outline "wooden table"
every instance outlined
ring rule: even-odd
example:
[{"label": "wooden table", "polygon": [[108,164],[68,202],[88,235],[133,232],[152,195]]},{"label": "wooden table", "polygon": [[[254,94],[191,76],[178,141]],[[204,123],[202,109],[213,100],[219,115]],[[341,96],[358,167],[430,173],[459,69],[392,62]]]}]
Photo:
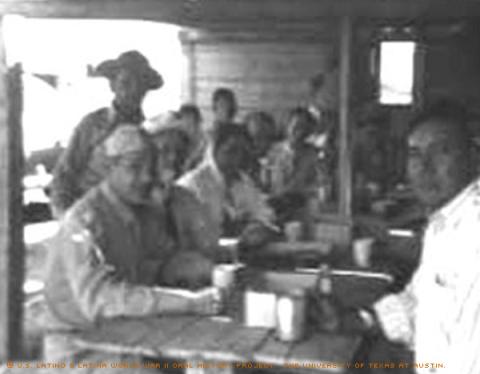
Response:
[{"label": "wooden table", "polygon": [[321,333],[314,333],[299,343],[284,343],[277,340],[273,331],[263,328],[246,327],[225,317],[168,316],[163,317],[136,319],[118,319],[103,322],[92,330],[83,332],[76,337],[76,343],[82,347],[113,353],[131,354],[174,359],[188,364],[187,373],[230,373],[237,369],[243,369],[263,365],[264,369],[280,368],[289,369],[293,366],[297,372],[307,371],[344,373],[347,369],[347,364],[353,364],[354,356],[360,346],[362,338],[358,335],[345,335]]}]

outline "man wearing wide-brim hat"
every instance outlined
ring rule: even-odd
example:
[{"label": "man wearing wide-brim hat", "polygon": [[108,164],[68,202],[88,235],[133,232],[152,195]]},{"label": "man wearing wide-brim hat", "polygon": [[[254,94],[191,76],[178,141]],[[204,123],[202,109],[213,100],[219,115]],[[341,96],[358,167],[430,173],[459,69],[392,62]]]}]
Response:
[{"label": "man wearing wide-brim hat", "polygon": [[66,150],[58,162],[54,171],[54,177],[51,187],[51,193],[52,209],[55,216],[59,217],[79,198],[92,187],[98,184],[105,176],[109,167],[109,160],[105,157],[104,140],[121,124],[127,123],[135,125],[139,125],[145,120],[141,107],[144,97],[149,90],[159,89],[163,84],[163,78],[150,65],[147,59],[137,51],[128,51],[120,55],[117,59],[104,61],[94,70],[94,75],[107,78],[114,95],[114,99],[110,107],[97,110],[85,116],[75,129]]}]

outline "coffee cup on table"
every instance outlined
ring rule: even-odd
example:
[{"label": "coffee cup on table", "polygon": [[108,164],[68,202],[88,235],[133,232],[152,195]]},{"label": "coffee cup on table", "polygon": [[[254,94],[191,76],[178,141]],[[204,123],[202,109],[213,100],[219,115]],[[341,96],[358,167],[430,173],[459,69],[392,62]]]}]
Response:
[{"label": "coffee cup on table", "polygon": [[303,236],[303,226],[302,222],[298,221],[291,221],[284,224],[284,232],[288,242],[297,242],[301,240]]},{"label": "coffee cup on table", "polygon": [[370,237],[363,238],[359,238],[354,240],[353,245],[353,260],[356,265],[363,268],[367,268],[371,266],[371,258],[372,254],[373,246],[375,239]]},{"label": "coffee cup on table", "polygon": [[297,341],[303,338],[305,334],[306,324],[306,292],[302,289],[294,289],[288,293],[278,296],[276,304],[276,336],[279,340],[289,342]]},{"label": "coffee cup on table", "polygon": [[223,299],[225,304],[225,308],[224,313],[230,314],[234,310],[230,310],[236,306],[234,305],[229,305],[233,302],[234,303],[236,289],[238,281],[239,270],[245,266],[242,264],[219,264],[214,267],[212,274],[212,285],[220,290]]},{"label": "coffee cup on table", "polygon": [[276,318],[277,298],[275,293],[253,290],[247,290],[244,294],[244,324],[249,327],[276,328]]}]

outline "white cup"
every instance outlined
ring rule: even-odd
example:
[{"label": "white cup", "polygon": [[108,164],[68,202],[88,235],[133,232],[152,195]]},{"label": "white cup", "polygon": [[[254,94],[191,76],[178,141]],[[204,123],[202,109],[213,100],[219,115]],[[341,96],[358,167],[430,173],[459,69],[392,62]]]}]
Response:
[{"label": "white cup", "polygon": [[229,290],[235,286],[236,276],[237,270],[239,269],[239,265],[233,264],[219,264],[214,267],[212,274],[212,285],[221,289]]},{"label": "white cup", "polygon": [[287,222],[284,227],[285,236],[289,242],[297,242],[301,240],[303,235],[303,226],[302,222],[298,221],[290,221],[292,222]]},{"label": "white cup", "polygon": [[277,316],[276,314],[277,319],[276,334],[277,338],[283,341],[299,341],[305,334],[306,310],[306,296],[304,290],[293,290],[288,294],[278,296],[276,308]]},{"label": "white cup", "polygon": [[244,295],[244,322],[246,326],[253,327],[275,328],[276,326],[277,296],[273,293],[263,292],[259,292],[251,290],[247,290]]},{"label": "white cup", "polygon": [[367,268],[371,266],[371,260],[372,250],[375,239],[370,237],[361,238],[354,240],[353,247],[353,257],[354,263],[358,266],[363,268]]}]

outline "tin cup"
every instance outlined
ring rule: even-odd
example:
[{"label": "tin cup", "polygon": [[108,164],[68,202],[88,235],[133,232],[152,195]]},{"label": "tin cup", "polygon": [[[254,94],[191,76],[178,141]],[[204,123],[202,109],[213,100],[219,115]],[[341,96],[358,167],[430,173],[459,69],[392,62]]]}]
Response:
[{"label": "tin cup", "polygon": [[212,285],[221,289],[229,290],[235,287],[235,283],[236,277],[236,273],[238,269],[238,266],[234,264],[219,264],[214,267],[212,274]]},{"label": "tin cup", "polygon": [[220,290],[225,307],[223,313],[233,316],[236,307],[235,302],[235,293],[238,281],[239,270],[245,266],[242,264],[219,264],[214,267],[212,274],[212,285]]},{"label": "tin cup", "polygon": [[306,308],[306,292],[302,289],[295,289],[286,294],[279,295],[276,304],[276,335],[279,340],[287,342],[292,342],[300,340],[305,336]]},{"label": "tin cup", "polygon": [[297,242],[301,240],[303,236],[303,226],[302,222],[298,221],[290,221],[292,222],[287,222],[284,227],[285,236],[289,242]]},{"label": "tin cup", "polygon": [[353,260],[355,265],[363,268],[367,268],[371,266],[371,260],[372,250],[375,239],[370,237],[361,238],[354,240],[353,247]]}]

